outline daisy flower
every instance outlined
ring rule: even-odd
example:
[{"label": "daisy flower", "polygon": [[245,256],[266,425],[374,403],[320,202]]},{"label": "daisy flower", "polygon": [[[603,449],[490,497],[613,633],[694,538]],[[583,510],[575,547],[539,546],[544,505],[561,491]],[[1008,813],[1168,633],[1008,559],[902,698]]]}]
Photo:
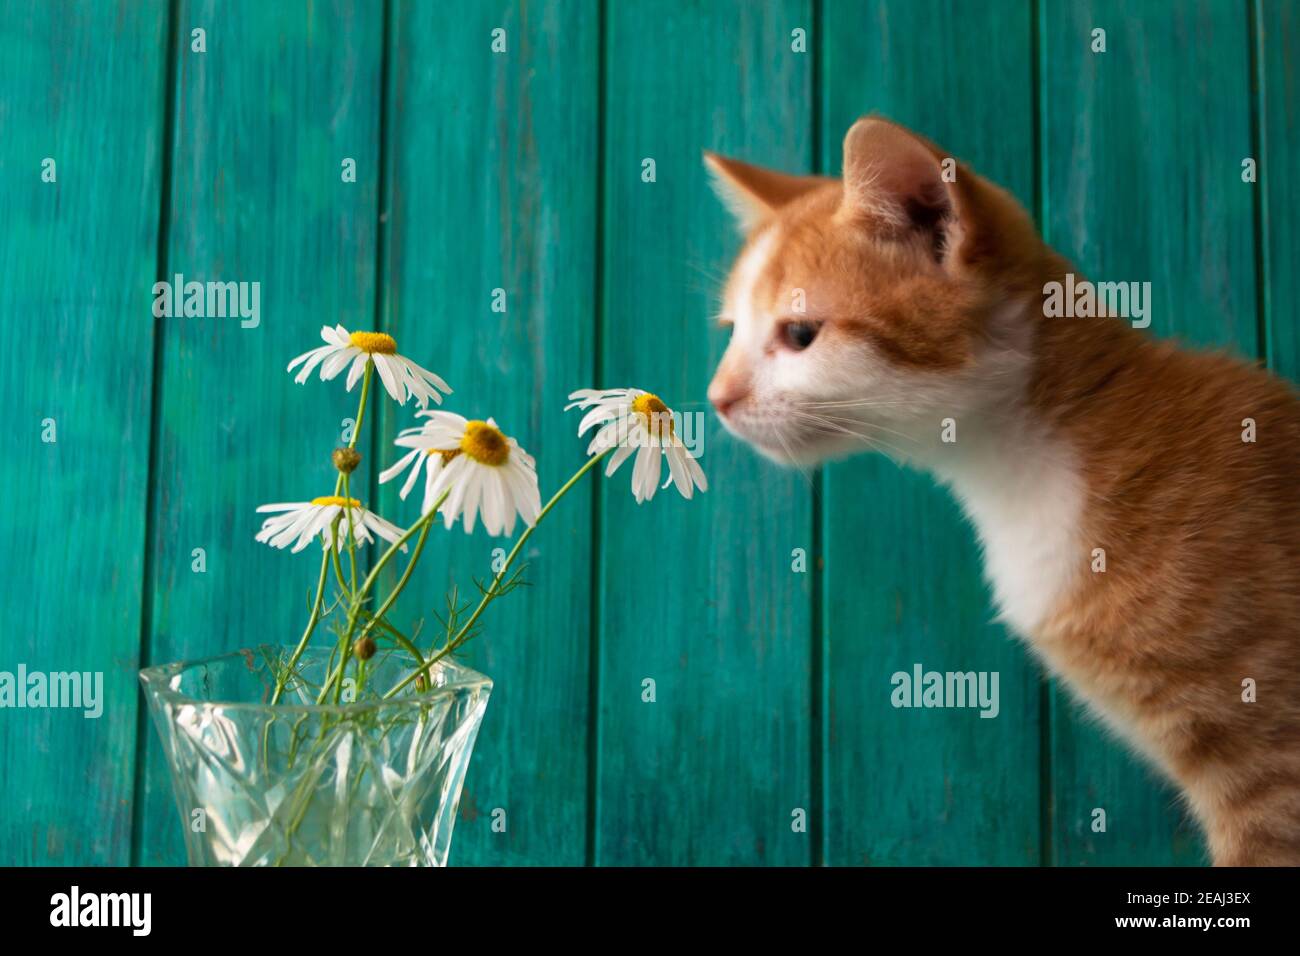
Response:
[{"label": "daisy flower", "polygon": [[404,500],[416,483],[423,468],[426,479],[422,513],[427,513],[444,493],[450,491],[440,511],[447,529],[461,516],[464,520],[464,531],[472,532],[478,515],[490,535],[513,535],[516,515],[530,525],[536,523],[541,505],[534,459],[519,446],[515,439],[503,434],[492,418],[482,422],[444,411],[425,411],[418,413],[430,419],[420,427],[405,429],[394,443],[412,450],[379,475],[381,484],[392,479],[409,467],[410,471],[399,495]]},{"label": "daisy flower", "polygon": [[404,405],[407,398],[414,398],[423,409],[431,399],[436,405],[441,403],[440,391],[450,395],[451,389],[442,378],[398,354],[395,340],[387,334],[378,332],[348,332],[341,324],[332,328],[322,326],[321,337],[327,344],[304,353],[288,363],[289,372],[301,363],[302,367],[295,378],[296,383],[304,383],[318,364],[322,380],[331,380],[350,365],[345,387],[350,391],[363,374],[368,362],[373,362],[386,391],[400,404]]},{"label": "daisy flower", "polygon": [[662,487],[672,483],[684,498],[691,499],[696,488],[707,492],[707,480],[697,461],[687,450],[676,433],[673,412],[654,394],[633,388],[604,390],[582,389],[569,395],[571,402],[566,408],[589,409],[579,424],[579,437],[596,425],[601,425],[586,450],[589,456],[616,447],[606,467],[606,475],[610,476],[636,451],[632,480],[632,491],[638,504],[651,499],[660,486],[661,458],[668,459],[669,474]]},{"label": "daisy flower", "polygon": [[[373,541],[372,533],[392,543],[398,541],[405,532],[362,506],[358,500],[335,496],[317,497],[309,502],[278,503],[257,507],[257,513],[275,513],[265,521],[254,539],[281,549],[296,541],[291,552],[296,553],[307,547],[317,535],[325,535],[325,547],[334,546],[341,550],[346,540],[350,513],[351,526],[357,544],[364,545]],[[335,537],[333,533],[334,519],[340,515],[339,528],[343,533]]]}]

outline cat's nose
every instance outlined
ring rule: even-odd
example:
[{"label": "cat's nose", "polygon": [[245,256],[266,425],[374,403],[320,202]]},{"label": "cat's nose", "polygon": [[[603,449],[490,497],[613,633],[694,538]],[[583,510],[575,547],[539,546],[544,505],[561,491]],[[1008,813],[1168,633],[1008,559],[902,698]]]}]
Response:
[{"label": "cat's nose", "polygon": [[707,397],[717,411],[719,415],[725,416],[734,406],[744,398],[747,393],[747,389],[737,383],[723,379],[715,378],[708,388]]}]

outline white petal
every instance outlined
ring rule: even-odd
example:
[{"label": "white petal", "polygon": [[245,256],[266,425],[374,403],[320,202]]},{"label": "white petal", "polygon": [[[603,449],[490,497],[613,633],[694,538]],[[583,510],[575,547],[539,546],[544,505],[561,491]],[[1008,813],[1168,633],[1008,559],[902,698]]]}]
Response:
[{"label": "white petal", "polygon": [[[409,361],[399,354],[387,354],[386,359],[399,387],[409,398],[417,396],[421,384],[412,374]],[[423,408],[425,403],[421,402],[419,407]]]},{"label": "white petal", "polygon": [[276,535],[268,542],[274,547],[283,548],[296,538],[301,528],[316,515],[311,507],[286,514],[278,526]]},{"label": "white petal", "polygon": [[630,411],[630,406],[601,404],[586,413],[578,426],[578,435],[582,435],[596,423],[618,418],[625,409]]},{"label": "white petal", "polygon": [[683,459],[686,457],[685,452],[679,445],[669,445],[665,452],[668,462],[670,474],[670,480],[675,484],[678,491],[685,499],[691,499],[694,491],[687,465]]},{"label": "white petal", "polygon": [[530,469],[535,469],[535,459],[512,438],[507,438],[511,451],[511,458],[519,461]]},{"label": "white petal", "polygon": [[314,348],[294,358],[288,365],[286,370],[291,371],[299,364],[317,352],[322,351],[322,347],[314,347]]},{"label": "white petal", "polygon": [[586,408],[604,402],[624,402],[628,399],[642,393],[635,389],[579,389],[567,396],[572,400],[564,409],[568,410],[575,407]]},{"label": "white petal", "polygon": [[599,392],[593,389],[578,389],[571,393],[567,396],[570,401],[565,407],[566,411],[576,407],[586,408],[593,404],[598,400]]},{"label": "white petal", "polygon": [[323,508],[316,508],[317,513],[312,522],[303,530],[302,534],[310,540],[313,540],[317,535],[321,534],[328,522],[327,516]]},{"label": "white petal", "polygon": [[418,457],[400,491],[399,495],[402,500],[405,500],[417,481],[422,468],[431,467],[432,459],[428,454],[422,451],[417,452]]},{"label": "white petal", "polygon": [[[340,552],[346,545],[350,535],[356,547],[362,547],[370,543],[373,539],[361,514],[356,512],[353,517],[353,523],[348,534],[340,535],[339,548]],[[340,531],[345,530],[346,526],[344,522],[340,522]]]},{"label": "white petal", "polygon": [[[403,456],[394,464],[388,468],[383,470],[379,475],[379,482],[382,484],[386,483],[406,468],[413,459],[424,453],[421,449],[416,449]],[[404,493],[401,497],[405,497]]]},{"label": "white petal", "polygon": [[421,516],[428,514],[437,502],[437,497],[441,492],[436,490],[440,468],[432,463],[426,463],[425,470],[426,476],[425,491],[421,507]]},{"label": "white petal", "polygon": [[[444,380],[436,374],[403,357],[397,356],[404,370],[409,378],[416,386],[411,390],[416,394],[423,394],[432,398],[437,403],[441,403],[441,397],[438,393],[438,389],[447,394],[451,394],[452,390]],[[422,400],[421,404],[422,408],[427,402]]]},{"label": "white petal", "polygon": [[663,455],[658,449],[652,449],[646,482],[646,501],[652,499],[658,489]]},{"label": "white petal", "polygon": [[597,432],[589,444],[586,453],[589,457],[597,452],[607,450],[619,444],[623,437],[620,433],[620,427],[625,420],[621,419],[602,426]]},{"label": "white petal", "polygon": [[688,454],[686,457],[686,463],[695,484],[701,491],[708,491],[708,486],[707,479],[701,467],[696,459]]},{"label": "white petal", "polygon": [[367,354],[350,346],[339,351],[336,355],[331,357],[322,365],[321,376],[323,380],[331,380],[343,371],[357,356]]},{"label": "white petal", "polygon": [[440,472],[434,488],[434,500],[441,496],[444,491],[451,490],[440,512],[444,518],[445,525],[449,530],[459,515],[466,491],[466,479],[465,456],[459,456]]},{"label": "white petal", "polygon": [[642,446],[638,450],[634,465],[632,479],[632,489],[638,504],[645,500],[644,488],[649,467],[650,458],[658,453],[646,446]]},{"label": "white petal", "polygon": [[266,519],[261,528],[255,536],[256,541],[269,544],[271,539],[288,523],[293,520],[292,515],[276,515],[278,516]]},{"label": "white petal", "polygon": [[636,450],[636,446],[629,443],[621,445],[613,452],[608,461],[605,472],[606,477],[612,476],[625,460]]},{"label": "white petal", "polygon": [[507,512],[513,520],[513,509],[509,506],[505,492],[503,468],[496,468],[484,474],[484,483],[482,501],[482,515],[485,528],[490,535],[496,536],[500,534],[505,526]]},{"label": "white petal", "polygon": [[486,476],[482,472],[481,467],[467,467],[465,481],[467,485],[462,513],[462,519],[463,527],[466,533],[472,533],[476,521]]},{"label": "white petal", "polygon": [[[319,515],[315,507],[296,513],[293,521],[276,536],[271,542],[274,546],[283,547],[291,541],[300,537],[302,533]],[[296,546],[293,550],[295,554],[306,545]],[[305,540],[310,541],[310,537]]]},{"label": "white petal", "polygon": [[[295,360],[295,363],[306,357],[306,362],[295,377],[294,381],[299,384],[305,383],[313,370],[320,362],[335,351],[334,346],[321,346]],[[290,363],[289,370],[291,370],[294,363]]]},{"label": "white petal", "polygon": [[427,450],[437,447],[437,441],[422,428],[403,429],[393,443],[400,447]]},{"label": "white petal", "polygon": [[515,497],[511,479],[511,474],[508,469],[502,468],[499,475],[499,483],[505,502],[504,511],[502,517],[502,533],[509,538],[513,536],[517,517],[519,513],[519,503]]},{"label": "white petal", "polygon": [[346,382],[346,390],[351,391],[355,384],[361,377],[366,367],[368,359],[367,353],[362,352],[354,358]]},{"label": "white petal", "polygon": [[[513,508],[530,526],[535,524],[540,510],[540,497],[536,475],[531,470],[516,466],[507,466],[506,475],[509,485],[509,492]],[[512,534],[512,527],[507,529],[507,534]]]},{"label": "white petal", "polygon": [[409,441],[409,447],[444,450],[453,449],[458,447],[464,435],[464,429],[454,430],[441,425],[433,424],[427,426],[419,433],[420,441]]},{"label": "white petal", "polygon": [[433,422],[440,422],[452,427],[457,426],[463,428],[467,421],[467,419],[456,413],[445,410],[434,409],[430,410],[421,410],[416,412],[416,416],[426,418]]},{"label": "white petal", "polygon": [[404,406],[406,399],[405,391],[399,386],[395,375],[389,364],[389,357],[381,353],[372,353],[373,360],[383,382],[385,388],[389,395],[400,404]]},{"label": "white petal", "polygon": [[[405,533],[403,529],[387,521],[376,514],[364,509],[362,511],[364,523],[372,529],[381,537],[392,543],[396,543]],[[401,548],[404,553],[407,549],[405,543]]]}]

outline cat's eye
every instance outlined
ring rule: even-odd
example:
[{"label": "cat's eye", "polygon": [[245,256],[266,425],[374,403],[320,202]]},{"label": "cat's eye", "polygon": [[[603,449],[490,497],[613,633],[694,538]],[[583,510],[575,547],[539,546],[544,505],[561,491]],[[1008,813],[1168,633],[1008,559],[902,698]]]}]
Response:
[{"label": "cat's eye", "polygon": [[778,330],[778,338],[785,347],[795,351],[801,351],[809,347],[814,340],[819,330],[819,324],[814,322],[801,320],[790,320],[782,323]]}]

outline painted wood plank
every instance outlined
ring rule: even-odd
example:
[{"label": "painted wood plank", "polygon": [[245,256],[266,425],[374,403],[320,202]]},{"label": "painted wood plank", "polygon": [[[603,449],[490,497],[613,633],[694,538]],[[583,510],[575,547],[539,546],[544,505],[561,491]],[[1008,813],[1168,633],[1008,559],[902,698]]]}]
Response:
[{"label": "painted wood plank", "polygon": [[[824,514],[824,614],[829,727],[825,762],[828,780],[827,861],[833,864],[1034,864],[1039,862],[1039,676],[1026,651],[994,623],[976,544],[955,503],[925,475],[901,471],[885,458],[873,454],[826,468]],[[924,134],[1031,206],[1034,186],[1030,9],[1012,1],[968,5],[947,0],[856,2],[827,1],[824,17],[822,162],[828,172],[839,174],[842,136],[857,117],[875,110]],[[976,710],[896,709],[891,704],[891,675],[920,663],[925,670],[998,672],[1000,707],[996,719],[981,719]]]},{"label": "painted wood plank", "polygon": [[[582,464],[584,445],[575,436],[577,420],[563,410],[569,390],[591,385],[594,357],[599,27],[595,4],[570,0],[523,4],[480,2],[450,5],[402,1],[394,7],[391,40],[388,237],[384,317],[401,350],[440,373],[455,390],[442,407],[476,418],[492,417],[536,459],[544,500]],[[450,859],[453,864],[580,865],[586,860],[592,489],[579,487],[541,525],[526,552],[528,588],[503,597],[486,612],[484,633],[466,648],[465,660],[496,682],[466,781]],[[473,578],[490,579],[495,549],[510,549],[510,540],[438,526],[411,587],[401,600],[398,620],[410,625],[422,617],[431,639],[450,584],[475,597]],[[379,497],[390,513],[409,523],[419,512],[419,493],[400,504],[395,481]],[[388,404],[386,436],[417,422],[411,410]],[[389,463],[400,453],[386,442],[379,457]],[[493,311],[495,290],[502,290],[504,311]],[[496,29],[504,51],[492,51]]]},{"label": "painted wood plank", "polygon": [[[294,385],[287,361],[317,344],[322,324],[368,329],[374,322],[379,125],[383,5],[369,0],[332,0],[310,4],[269,4],[255,0],[191,0],[178,7],[175,120],[167,273],[190,280],[260,282],[260,322],[253,328],[236,318],[160,319],[163,343],[154,494],[153,631],[146,653],[152,663],[216,654],[260,641],[297,642],[317,568],[310,554],[291,555],[255,542],[259,504],[331,494],[335,477],[329,456],[356,407],[357,393],[345,394],[341,380]],[[146,762],[138,857],[144,864],[182,863],[181,830],[154,728],[147,726]],[[193,29],[206,30],[206,54],[191,50]],[[342,181],[344,159],[356,159],[356,182]],[[206,571],[194,571],[197,548],[205,549]]]},{"label": "painted wood plank", "polygon": [[1300,154],[1300,5],[1290,0],[1256,0],[1255,32],[1258,97],[1257,103],[1260,134],[1259,180],[1262,245],[1263,304],[1266,335],[1265,350],[1271,368],[1294,380],[1300,380],[1300,278],[1295,267],[1300,246],[1300,225],[1292,212],[1300,206],[1300,186],[1295,175],[1296,156]]},{"label": "painted wood plank", "polygon": [[[795,810],[811,811],[811,574],[792,572],[792,550],[812,548],[810,489],[800,474],[771,467],[725,433],[705,403],[705,389],[725,345],[725,331],[712,327],[721,280],[740,244],[733,225],[710,190],[700,154],[705,147],[792,171],[811,170],[811,57],[791,50],[791,30],[812,28],[808,2],[663,4],[621,0],[608,6],[607,42],[602,387],[634,386],[653,390],[679,411],[701,415],[710,492],[687,502],[669,489],[639,508],[630,495],[630,465],[603,483],[597,861],[603,864],[805,864],[812,857],[809,834],[792,828]],[[645,159],[654,159],[656,182],[642,181]],[[645,680],[655,681],[655,703],[642,700]]]},{"label": "painted wood plank", "polygon": [[[1044,219],[1048,240],[1093,280],[1151,281],[1151,333],[1254,356],[1257,350],[1252,188],[1241,181],[1241,160],[1251,153],[1247,12],[1240,3],[1202,1],[1196,3],[1048,2],[1042,14]],[[1058,694],[1053,709],[1054,861],[1063,864],[1154,865],[1202,862],[1205,856],[1200,836],[1176,805],[1176,795]],[[1106,53],[1092,53],[1092,30],[1106,30]],[[1106,810],[1107,832],[1092,832],[1093,811]]]},{"label": "painted wood plank", "polygon": [[[0,324],[14,344],[0,360],[0,392],[10,425],[9,498],[12,505],[0,520],[0,605],[19,616],[0,644],[0,670],[100,672],[102,713],[94,720],[73,709],[6,709],[0,717],[0,764],[4,769],[5,809],[0,814],[0,861],[10,865],[125,865],[129,859],[146,498],[153,336],[150,294],[156,259],[165,63],[165,4],[164,3],[0,3],[0,272]],[[54,182],[42,181],[44,159],[54,160]]]}]

